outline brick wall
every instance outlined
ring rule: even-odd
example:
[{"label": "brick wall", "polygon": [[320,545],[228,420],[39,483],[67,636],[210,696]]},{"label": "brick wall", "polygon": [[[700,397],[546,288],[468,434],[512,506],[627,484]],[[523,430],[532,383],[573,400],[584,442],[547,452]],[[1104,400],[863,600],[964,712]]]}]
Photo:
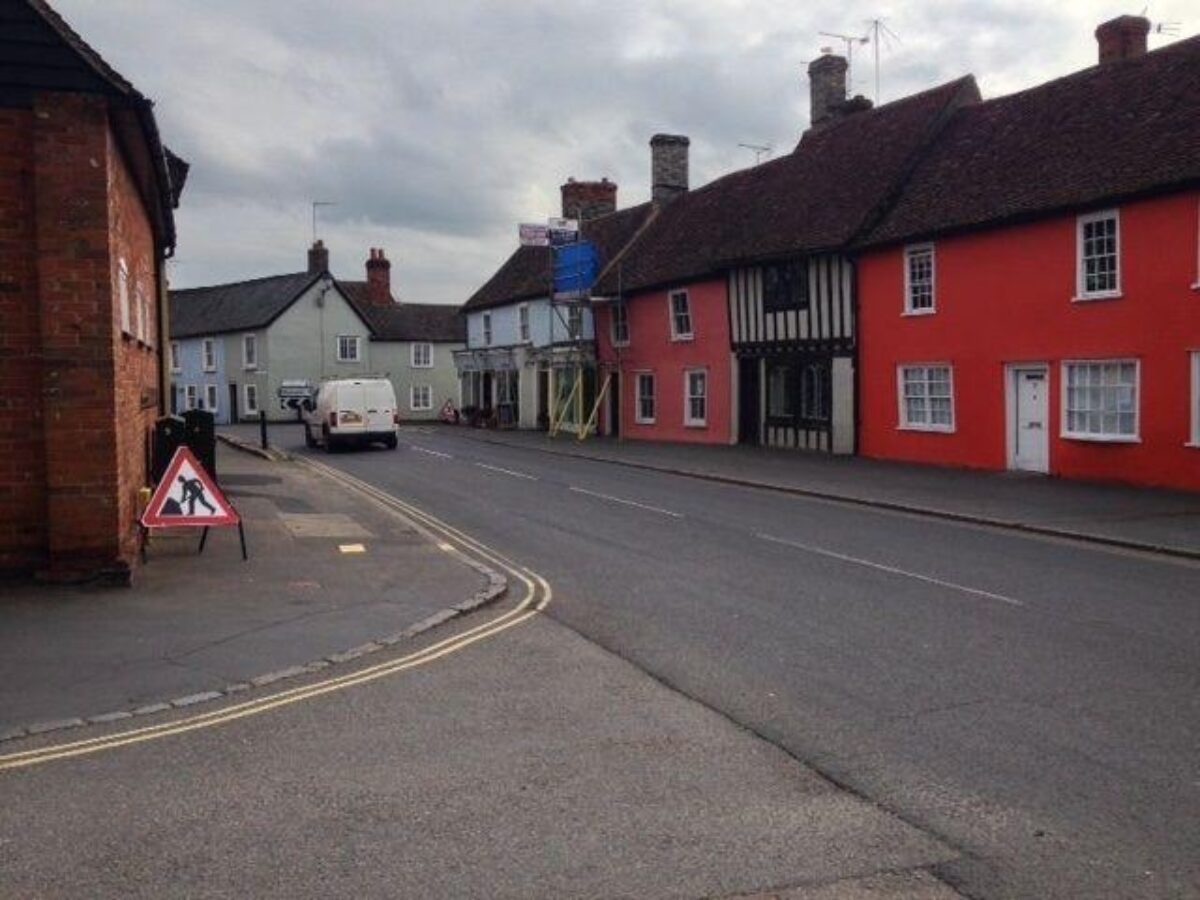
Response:
[{"label": "brick wall", "polygon": [[[91,95],[41,94],[30,110],[0,110],[0,343],[0,571],[37,570],[54,579],[108,573],[126,576],[137,561],[136,492],[146,483],[146,441],[158,410],[160,378],[158,316],[160,275],[150,220],[110,128],[106,100]],[[119,291],[126,280],[131,304],[128,327],[124,327]]]},{"label": "brick wall", "polygon": [[[108,159],[108,197],[111,282],[117,286],[123,261],[128,273],[128,290],[134,334],[123,333],[119,302],[112,304],[111,317],[115,367],[115,392],[119,552],[121,560],[131,563],[137,556],[137,493],[149,480],[146,463],[149,437],[159,412],[162,341],[158,332],[159,278],[152,226],[131,175],[110,133]],[[139,329],[137,322],[139,308],[143,320]]]},{"label": "brick wall", "polygon": [[37,306],[37,270],[34,244],[33,139],[33,117],[31,111],[0,109],[0,572],[43,565],[46,560],[45,478],[40,375],[40,324]]}]

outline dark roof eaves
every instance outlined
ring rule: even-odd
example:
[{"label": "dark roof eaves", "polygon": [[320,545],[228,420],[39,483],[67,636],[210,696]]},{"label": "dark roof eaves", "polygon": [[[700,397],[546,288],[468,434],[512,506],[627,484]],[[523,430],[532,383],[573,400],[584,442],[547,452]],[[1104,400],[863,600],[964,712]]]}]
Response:
[{"label": "dark roof eaves", "polygon": [[959,222],[933,229],[914,230],[875,240],[868,238],[856,243],[847,249],[854,254],[876,251],[896,246],[929,241],[960,235],[1020,225],[1068,215],[1079,215],[1117,205],[1183,192],[1200,188],[1200,177],[1162,184],[1140,190],[1101,195],[1088,200],[1022,211],[965,222]]}]

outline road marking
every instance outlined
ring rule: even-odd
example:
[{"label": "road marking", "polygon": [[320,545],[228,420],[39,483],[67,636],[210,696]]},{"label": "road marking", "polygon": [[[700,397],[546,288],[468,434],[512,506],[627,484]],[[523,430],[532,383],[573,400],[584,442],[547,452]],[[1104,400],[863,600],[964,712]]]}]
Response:
[{"label": "road marking", "polygon": [[803,551],[827,557],[932,584],[949,589],[998,601],[1015,606],[1024,606],[1023,601],[975,588],[943,580],[891,566],[844,554],[811,545],[772,536],[764,533],[755,535],[762,540],[799,549]]},{"label": "road marking", "polygon": [[571,485],[570,491],[613,502],[634,507],[679,519],[683,518],[683,514],[638,502],[593,491]]},{"label": "road marking", "polygon": [[414,444],[409,444],[411,449],[434,456],[447,459],[453,459],[453,455],[446,453],[430,449]]},{"label": "road marking", "polygon": [[440,544],[450,546],[453,552],[469,558],[468,552],[497,566],[525,585],[526,594],[516,607],[472,628],[402,657],[341,675],[215,710],[156,725],[121,731],[99,737],[54,745],[0,756],[0,771],[22,768],[96,753],[221,725],[338,691],[361,685],[436,661],[524,623],[548,606],[554,596],[549,583],[540,575],[518,564],[471,537],[415,507],[360,480],[315,461],[301,460],[301,464],[307,465],[364,494],[378,504],[409,517],[424,532],[434,532],[447,539]]},{"label": "road marking", "polygon": [[476,461],[475,465],[484,469],[501,473],[526,480],[537,481],[537,477],[528,474],[491,465]]}]

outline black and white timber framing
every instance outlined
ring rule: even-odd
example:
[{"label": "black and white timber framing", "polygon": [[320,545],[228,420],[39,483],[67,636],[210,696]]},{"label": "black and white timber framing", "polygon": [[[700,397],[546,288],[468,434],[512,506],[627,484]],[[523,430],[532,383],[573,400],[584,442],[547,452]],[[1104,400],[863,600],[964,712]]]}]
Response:
[{"label": "black and white timber framing", "polygon": [[728,287],[732,349],[738,360],[738,426],[739,442],[838,453],[855,452],[855,282],[853,262],[842,255],[826,254],[767,264],[731,268]]}]

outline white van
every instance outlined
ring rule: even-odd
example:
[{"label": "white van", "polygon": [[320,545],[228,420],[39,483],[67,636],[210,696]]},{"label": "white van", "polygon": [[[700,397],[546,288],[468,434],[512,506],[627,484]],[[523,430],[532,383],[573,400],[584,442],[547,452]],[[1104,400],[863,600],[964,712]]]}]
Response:
[{"label": "white van", "polygon": [[387,378],[359,378],[323,381],[314,400],[305,402],[304,428],[306,447],[316,447],[319,443],[328,452],[341,447],[353,445],[362,446],[372,442],[380,442],[390,449],[398,447],[397,428],[398,412],[392,383]]}]

